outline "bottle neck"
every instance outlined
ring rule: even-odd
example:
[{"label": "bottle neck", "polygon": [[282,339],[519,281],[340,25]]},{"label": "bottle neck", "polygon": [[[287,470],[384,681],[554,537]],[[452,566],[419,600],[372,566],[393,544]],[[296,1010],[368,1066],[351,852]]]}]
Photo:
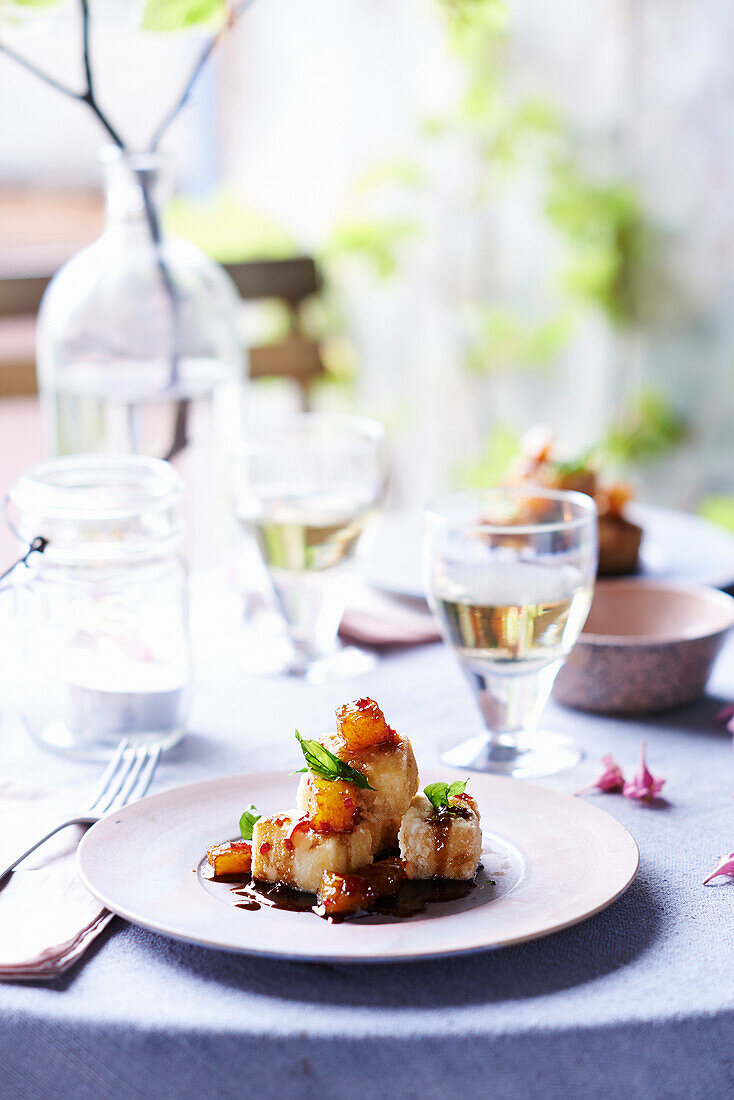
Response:
[{"label": "bottle neck", "polygon": [[105,212],[105,229],[143,236],[152,241],[161,236],[161,215],[162,207],[170,192],[170,171],[167,159],[159,154],[139,154],[123,152],[116,147],[106,147],[102,152],[102,161],[104,168]]}]

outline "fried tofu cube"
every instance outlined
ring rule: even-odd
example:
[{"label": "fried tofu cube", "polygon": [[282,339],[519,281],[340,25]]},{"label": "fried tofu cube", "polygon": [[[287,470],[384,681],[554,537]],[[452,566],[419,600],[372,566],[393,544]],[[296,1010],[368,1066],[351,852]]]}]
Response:
[{"label": "fried tofu cube", "polygon": [[307,819],[301,818],[294,812],[261,818],[254,824],[252,848],[252,874],[254,878],[272,882],[282,882],[304,892],[316,893],[326,870],[344,873],[358,870],[370,864],[373,858],[371,833],[365,824],[358,824],[353,828],[344,832],[325,833],[316,831]]},{"label": "fried tofu cube", "polygon": [[407,879],[444,878],[462,880],[471,879],[477,870],[482,848],[480,817],[475,801],[469,795],[461,795],[451,801],[451,811],[445,810],[437,811],[429,800],[422,793],[414,796],[400,827],[399,838],[400,852]]},{"label": "fried tofu cube", "polygon": [[[410,742],[396,735],[394,740],[355,752],[349,751],[338,733],[327,735],[320,740],[326,747],[346,763],[362,772],[367,778],[372,789],[362,789],[350,784],[361,818],[371,831],[374,854],[395,846],[401,821],[419,784],[418,769]],[[309,815],[309,775],[304,775],[299,784],[296,801],[300,814]]]},{"label": "fried tofu cube", "polygon": [[380,897],[396,896],[404,876],[402,865],[399,859],[393,858],[380,861],[358,872],[345,875],[332,872],[325,872],[317,893],[317,900],[323,915],[330,916],[356,912],[370,908]]},{"label": "fried tofu cube", "polygon": [[336,711],[337,735],[349,752],[358,752],[394,740],[396,732],[388,726],[382,711],[376,702],[369,698],[362,698],[340,706]]},{"label": "fried tofu cube", "polygon": [[309,772],[305,777],[302,812],[309,820],[311,827],[318,832],[342,832],[351,829],[356,823],[359,807],[354,784],[340,780],[329,781]]},{"label": "fried tofu cube", "polygon": [[207,851],[208,861],[213,869],[215,875],[249,875],[251,864],[251,843],[244,840],[236,840],[215,846],[209,847]]}]

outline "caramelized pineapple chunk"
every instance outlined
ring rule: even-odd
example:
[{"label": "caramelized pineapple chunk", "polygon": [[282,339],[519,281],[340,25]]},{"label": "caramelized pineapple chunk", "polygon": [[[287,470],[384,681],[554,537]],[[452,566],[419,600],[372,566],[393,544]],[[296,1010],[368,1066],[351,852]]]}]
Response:
[{"label": "caramelized pineapple chunk", "polygon": [[305,800],[303,811],[312,829],[318,832],[341,832],[349,830],[355,825],[359,808],[353,783],[341,780],[327,780],[309,772],[305,781]]},{"label": "caramelized pineapple chunk", "polygon": [[[395,735],[394,740],[359,752],[350,752],[337,733],[322,737],[323,744],[347,764],[360,770],[368,778],[371,789],[361,789],[352,785],[352,795],[373,836],[373,852],[377,853],[393,846],[396,842],[401,821],[419,784],[418,769],[410,742]],[[306,816],[309,812],[309,781],[305,773],[298,784],[297,803],[299,813]]]},{"label": "caramelized pineapple chunk", "polygon": [[251,843],[242,839],[207,848],[208,863],[212,866],[215,875],[226,875],[249,874],[251,866]]},{"label": "caramelized pineapple chunk", "polygon": [[378,745],[394,741],[396,732],[387,725],[382,711],[376,702],[369,698],[363,698],[340,706],[336,711],[337,730],[339,737],[350,752],[359,752]]},{"label": "caramelized pineapple chunk", "polygon": [[329,916],[355,912],[361,909],[368,909],[378,898],[397,895],[403,876],[403,869],[399,859],[391,858],[376,863],[356,873],[342,874],[325,871],[317,893],[317,902],[322,908],[323,914]]}]

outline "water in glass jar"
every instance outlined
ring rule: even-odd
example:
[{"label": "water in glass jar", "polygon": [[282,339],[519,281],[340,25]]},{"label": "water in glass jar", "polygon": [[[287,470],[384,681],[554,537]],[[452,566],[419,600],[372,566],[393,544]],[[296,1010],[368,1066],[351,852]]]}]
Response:
[{"label": "water in glass jar", "polygon": [[203,414],[207,415],[216,388],[231,378],[231,369],[211,359],[184,359],[178,366],[177,379],[171,382],[171,363],[162,360],[117,362],[108,366],[82,362],[67,366],[60,372],[55,388],[46,392],[45,403],[53,449],[58,453],[108,452],[140,454],[163,458],[183,449],[193,428],[198,429]]},{"label": "water in glass jar", "polygon": [[151,742],[165,747],[176,742],[181,735],[187,701],[187,679],[183,671],[153,660],[127,659],[118,653],[107,652],[101,647],[97,650],[79,649],[68,654],[61,672],[61,714],[49,722],[41,733],[43,742],[59,749],[98,753],[114,747],[123,736],[134,743]]}]

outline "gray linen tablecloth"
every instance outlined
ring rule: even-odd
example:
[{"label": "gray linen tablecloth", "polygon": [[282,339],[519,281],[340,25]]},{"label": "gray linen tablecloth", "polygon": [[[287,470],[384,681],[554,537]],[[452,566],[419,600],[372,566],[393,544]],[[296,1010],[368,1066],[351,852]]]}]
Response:
[{"label": "gray linen tablecloth", "polygon": [[[628,826],[641,847],[641,869],[629,892],[608,910],[583,924],[540,941],[485,955],[418,964],[383,966],[302,965],[229,955],[175,942],[115,920],[74,972],[44,985],[0,985],[0,1098],[14,1098],[252,1097],[333,1098],[483,1096],[508,1098],[603,1097],[727,1098],[734,1095],[734,882],[704,889],[700,883],[722,852],[734,849],[734,757],[730,735],[714,719],[721,700],[734,697],[734,646],[730,645],[717,666],[708,700],[646,722],[602,719],[550,706],[546,724],[573,734],[588,752],[582,766],[546,782],[568,793],[597,775],[599,755],[612,751],[631,771],[643,736],[648,739],[651,769],[667,778],[668,809],[652,809],[616,796],[599,796],[598,803]],[[292,728],[324,728],[331,709],[343,699],[367,692],[379,700],[393,724],[410,736],[424,765],[437,763],[436,744],[457,739],[480,725],[469,693],[450,656],[439,646],[391,655],[367,678],[315,688],[291,681],[253,680],[240,669],[230,639],[203,652],[191,736],[164,758],[154,790],[216,775],[293,765]],[[77,783],[97,769],[56,759],[32,747],[7,707],[0,726],[3,772],[61,784]]]}]

